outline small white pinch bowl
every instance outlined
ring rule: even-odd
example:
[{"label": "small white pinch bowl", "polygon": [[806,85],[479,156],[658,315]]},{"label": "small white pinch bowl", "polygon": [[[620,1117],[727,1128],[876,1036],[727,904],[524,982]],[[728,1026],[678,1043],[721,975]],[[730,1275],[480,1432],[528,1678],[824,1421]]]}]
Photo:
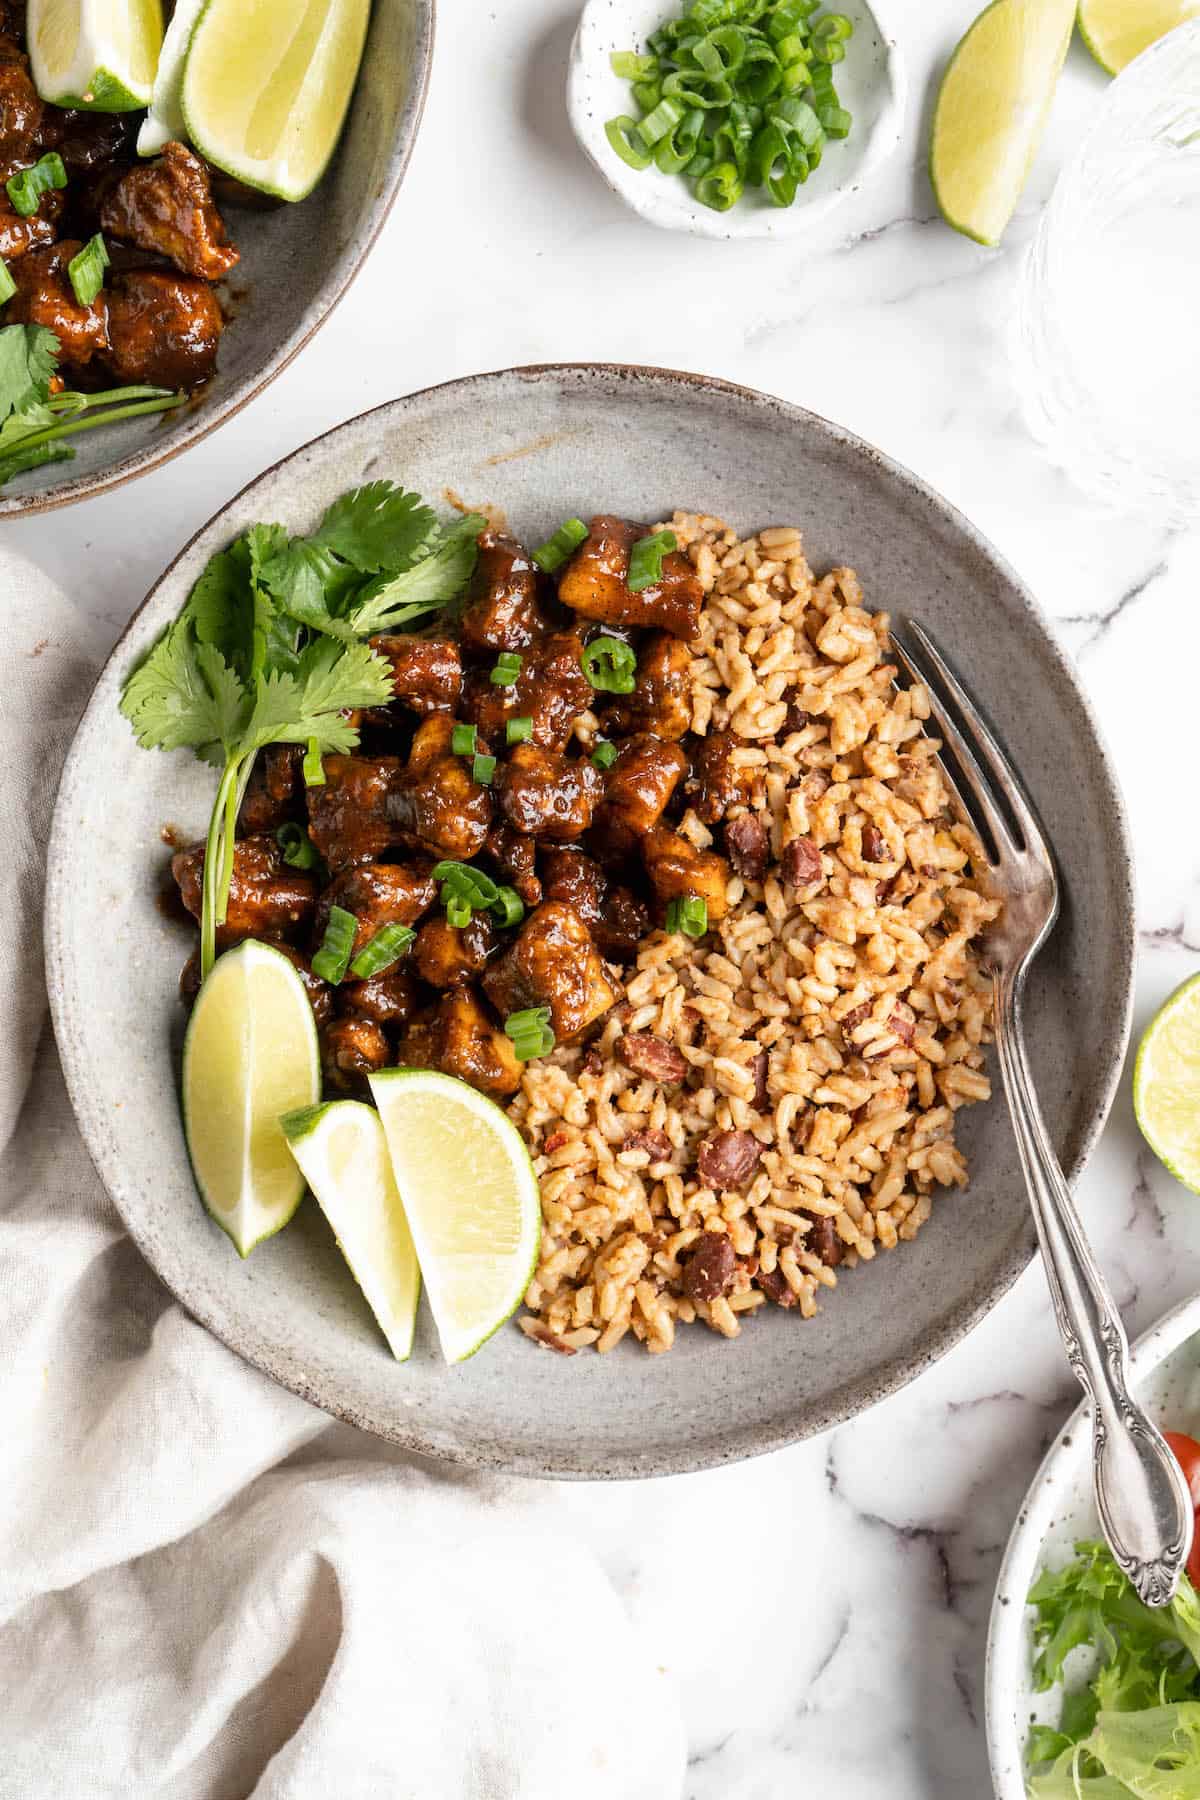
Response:
[{"label": "small white pinch bowl", "polygon": [[629,83],[613,73],[609,58],[614,51],[644,49],[648,35],[683,10],[681,0],[587,0],[570,52],[567,87],[568,114],[576,137],[612,191],[647,222],[666,229],[723,240],[798,237],[862,187],[865,180],[894,152],[902,136],[907,87],[895,37],[880,19],[880,7],[863,0],[827,0],[826,10],[842,11],[855,26],[845,57],[833,70],[839,98],[854,118],[848,138],[827,144],[821,164],[788,208],[777,207],[759,190],[750,188],[731,210],[722,214],[700,204],[681,175],[664,175],[653,165],[639,172],[621,160],[608,142],[604,128],[609,118],[637,112]]}]

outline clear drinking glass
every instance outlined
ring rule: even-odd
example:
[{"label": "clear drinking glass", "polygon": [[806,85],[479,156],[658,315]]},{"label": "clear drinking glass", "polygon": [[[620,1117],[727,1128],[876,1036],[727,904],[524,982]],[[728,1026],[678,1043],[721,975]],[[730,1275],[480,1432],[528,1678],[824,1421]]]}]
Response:
[{"label": "clear drinking glass", "polygon": [[1084,490],[1107,501],[1177,527],[1200,522],[1200,19],[1181,26],[1143,53],[1114,80],[1083,141],[1061,173],[1027,255],[1016,318],[1016,353],[1026,414],[1036,437]]}]

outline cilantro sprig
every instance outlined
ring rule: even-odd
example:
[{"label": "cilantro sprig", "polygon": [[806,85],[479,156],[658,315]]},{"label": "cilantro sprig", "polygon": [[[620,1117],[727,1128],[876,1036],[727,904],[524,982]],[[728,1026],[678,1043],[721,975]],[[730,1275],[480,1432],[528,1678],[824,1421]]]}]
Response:
[{"label": "cilantro sprig", "polygon": [[145,385],[130,385],[87,394],[68,389],[51,392],[60,350],[58,337],[48,329],[30,324],[13,324],[0,328],[0,488],[20,472],[74,458],[74,447],[63,441],[70,436],[133,417],[168,410],[181,404],[187,396],[181,392]]},{"label": "cilantro sprig", "polygon": [[232,874],[237,813],[258,751],[275,742],[304,744],[312,756],[353,750],[360,736],[346,714],[389,702],[394,691],[391,665],[364,641],[371,635],[445,607],[461,596],[473,570],[482,515],[470,515],[445,528],[418,495],[378,480],[344,494],[329,507],[314,533],[293,537],[279,524],[255,524],[205,565],[184,609],[125,684],[120,705],[141,747],[168,750],[189,748],[221,771],[206,843],[201,916],[201,975],[206,978],[215,959],[217,930],[225,921]]}]

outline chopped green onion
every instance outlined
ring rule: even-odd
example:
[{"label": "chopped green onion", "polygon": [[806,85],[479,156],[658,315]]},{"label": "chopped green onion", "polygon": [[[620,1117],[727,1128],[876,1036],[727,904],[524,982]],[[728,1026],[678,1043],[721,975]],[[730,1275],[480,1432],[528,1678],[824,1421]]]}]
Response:
[{"label": "chopped green onion", "polygon": [[690,895],[670,901],[666,915],[666,929],[669,934],[681,933],[692,939],[703,937],[708,929],[707,903],[701,896]]},{"label": "chopped green onion", "polygon": [[507,720],[506,725],[506,743],[511,746],[531,739],[533,728],[533,720],[531,716],[520,716]]},{"label": "chopped green onion", "polygon": [[[588,536],[588,527],[579,518],[569,518],[558,527],[549,540],[532,552],[532,560],[546,573],[553,573],[572,555],[575,550]],[[647,152],[646,163],[651,159]]]},{"label": "chopped green onion", "polygon": [[598,739],[591,757],[592,764],[599,770],[605,770],[611,767],[617,759],[618,752],[616,746],[610,741],[603,739]]},{"label": "chopped green onion", "polygon": [[515,1011],[506,1018],[504,1028],[513,1045],[517,1059],[523,1062],[549,1053],[554,1047],[555,1037],[549,1023],[551,1012],[548,1006]]},{"label": "chopped green onion", "polygon": [[0,304],[6,303],[17,291],[17,286],[6,263],[0,260]]},{"label": "chopped green onion", "polygon": [[627,50],[610,54],[610,66],[614,74],[633,83],[653,74],[658,66],[658,58],[652,54],[638,54]]},{"label": "chopped green onion", "polygon": [[616,693],[628,693],[634,690],[637,663],[636,654],[630,645],[611,636],[601,635],[588,644],[582,653],[581,662],[585,674],[593,689]]},{"label": "chopped green onion", "polygon": [[731,209],[744,191],[744,184],[734,162],[722,162],[716,164],[696,185],[696,197],[704,205],[715,211],[722,212]]},{"label": "chopped green onion", "polygon": [[309,787],[324,786],[326,781],[318,738],[310,738],[303,761],[302,769],[304,784]]},{"label": "chopped green onion", "polygon": [[635,170],[644,170],[652,160],[650,151],[645,148],[637,120],[627,114],[609,119],[605,125],[605,133],[611,147],[621,160]]},{"label": "chopped green onion", "polygon": [[343,980],[349,963],[357,926],[356,916],[336,904],[331,907],[322,945],[311,960],[313,972],[332,985],[337,985]]},{"label": "chopped green onion", "polygon": [[660,581],[662,577],[662,566],[664,555],[677,549],[676,535],[671,530],[664,530],[635,541],[631,549],[626,584],[631,592],[640,592]]},{"label": "chopped green onion", "polygon": [[510,927],[520,922],[525,912],[524,904],[514,888],[502,885],[498,890],[497,899],[492,904],[491,911],[502,927]]},{"label": "chopped green onion", "polygon": [[404,954],[415,940],[416,934],[409,926],[394,922],[382,927],[351,962],[351,972],[359,979],[368,980],[390,969]]},{"label": "chopped green onion", "polygon": [[476,746],[477,728],[474,724],[456,723],[452,729],[451,748],[453,754],[463,756],[473,754]]},{"label": "chopped green onion", "polygon": [[461,895],[454,894],[446,902],[446,917],[448,922],[452,927],[461,929],[469,924],[473,910],[470,901]]},{"label": "chopped green onion", "polygon": [[[630,83],[642,120],[622,114],[605,125],[610,144],[626,164],[640,171],[653,163],[660,172],[685,178],[699,203],[722,213],[736,204],[748,187],[765,189],[765,198],[779,207],[794,203],[799,188],[819,165],[826,142],[847,136],[853,117],[841,106],[830,76],[854,30],[851,19],[841,12],[820,13],[820,0],[685,0],[683,13],[649,35],[645,52],[623,51],[609,58],[613,70]],[[756,149],[755,138],[773,122],[788,141],[783,151],[770,140]],[[795,116],[774,117],[775,106],[805,108]]]},{"label": "chopped green onion", "polygon": [[475,753],[472,763],[472,779],[477,785],[486,786],[491,782],[495,771],[497,758],[493,755],[480,753]]},{"label": "chopped green onion", "polygon": [[432,878],[441,884],[441,897],[444,903],[451,895],[465,898],[475,907],[483,909],[493,905],[500,891],[496,883],[483,872],[465,863],[447,860],[438,863],[432,871]]},{"label": "chopped green onion", "polygon": [[488,676],[491,684],[501,686],[513,686],[518,679],[523,660],[519,653],[505,652],[500,654],[495,665]]},{"label": "chopped green onion", "polygon": [[652,147],[681,121],[687,109],[680,100],[664,95],[663,99],[641,122],[638,129],[645,144]]},{"label": "chopped green onion", "polygon": [[102,235],[97,232],[68,263],[68,275],[76,300],[81,307],[88,307],[93,303],[103,286],[105,269],[109,266],[110,259]]},{"label": "chopped green onion", "polygon": [[67,186],[67,175],[61,156],[56,152],[48,152],[34,164],[19,171],[6,181],[6,189],[14,211],[24,217],[32,216],[37,210],[43,195],[52,188],[61,189]]},{"label": "chopped green onion", "polygon": [[288,822],[277,828],[275,838],[283,853],[285,863],[294,868],[305,870],[315,868],[320,860],[319,854],[307,832],[299,824]]}]

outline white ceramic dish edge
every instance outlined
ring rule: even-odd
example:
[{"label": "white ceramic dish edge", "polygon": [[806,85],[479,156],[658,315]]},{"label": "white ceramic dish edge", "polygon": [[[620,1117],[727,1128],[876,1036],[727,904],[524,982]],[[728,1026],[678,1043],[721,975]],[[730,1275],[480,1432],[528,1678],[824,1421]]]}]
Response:
[{"label": "white ceramic dish edge", "polygon": [[612,73],[609,62],[611,51],[643,46],[647,35],[679,8],[663,0],[589,0],[581,15],[570,53],[567,88],[568,115],[578,141],[612,191],[643,219],[662,228],[720,240],[794,237],[803,234],[863,185],[868,176],[892,154],[900,142],[906,110],[907,85],[896,38],[883,21],[879,0],[838,0],[838,7],[856,26],[845,60],[834,69],[841,102],[855,115],[849,138],[829,145],[820,167],[790,208],[777,208],[751,190],[729,213],[717,213],[698,203],[681,177],[663,175],[654,166],[638,172],[618,159],[605,137],[605,121],[632,109],[630,85]]},{"label": "white ceramic dish edge", "polygon": [[[1048,1451],[1028,1491],[1009,1539],[996,1586],[989,1625],[985,1678],[987,1744],[996,1800],[1026,1800],[1024,1749],[1028,1721],[1051,1697],[1034,1695],[1031,1680],[1031,1633],[1025,1597],[1042,1564],[1065,1562],[1074,1538],[1100,1535],[1091,1486],[1091,1408],[1086,1403],[1077,1408]],[[1131,1353],[1135,1389],[1158,1424],[1189,1429],[1200,1412],[1200,1351],[1180,1355],[1200,1332],[1200,1294],[1178,1305],[1138,1339]]]}]

